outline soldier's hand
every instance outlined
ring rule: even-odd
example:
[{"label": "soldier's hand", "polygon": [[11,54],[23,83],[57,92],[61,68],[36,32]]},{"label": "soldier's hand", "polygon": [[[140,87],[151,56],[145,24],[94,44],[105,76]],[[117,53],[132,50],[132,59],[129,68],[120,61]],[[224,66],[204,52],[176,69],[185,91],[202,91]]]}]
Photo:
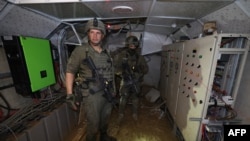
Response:
[{"label": "soldier's hand", "polygon": [[66,99],[67,104],[71,107],[69,108],[71,108],[76,111],[77,111],[78,108],[77,107],[76,98],[74,94],[67,94]]}]

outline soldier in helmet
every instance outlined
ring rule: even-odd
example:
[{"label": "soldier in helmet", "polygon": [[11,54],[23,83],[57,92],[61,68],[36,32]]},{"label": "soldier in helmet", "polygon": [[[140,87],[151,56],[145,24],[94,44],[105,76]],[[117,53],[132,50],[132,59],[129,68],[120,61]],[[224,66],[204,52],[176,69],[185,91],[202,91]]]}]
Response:
[{"label": "soldier in helmet", "polygon": [[133,116],[134,120],[137,120],[138,116],[138,109],[140,90],[140,86],[143,80],[143,76],[148,72],[148,66],[143,56],[138,52],[139,42],[138,38],[135,36],[130,36],[126,38],[125,43],[125,47],[126,47],[122,52],[115,56],[114,63],[115,61],[116,75],[117,75],[121,77],[120,89],[119,91],[120,95],[119,112],[118,125],[121,122],[124,116],[124,111],[129,98],[133,99],[132,100],[132,108]]},{"label": "soldier in helmet", "polygon": [[[113,79],[113,63],[108,51],[105,49],[103,47],[102,41],[106,33],[105,26],[101,21],[95,18],[90,20],[86,23],[85,30],[87,34],[88,38],[88,43],[76,47],[73,51],[67,63],[66,76],[65,82],[67,95],[66,100],[69,105],[76,111],[78,107],[76,105],[75,96],[73,88],[74,81],[76,80],[76,74],[78,74],[78,82],[82,88],[82,96],[83,94],[85,103],[84,108],[87,121],[86,134],[86,141],[116,141],[116,139],[112,137],[107,134],[108,122],[109,116],[111,115],[112,105],[103,95],[105,90],[100,90],[92,92],[90,90],[94,88],[97,85],[95,81],[89,81],[89,78],[93,78],[93,72],[86,62],[86,57],[92,57],[93,62],[97,69],[99,74],[104,77],[107,82],[112,83]],[[96,138],[100,136],[100,139]]]}]

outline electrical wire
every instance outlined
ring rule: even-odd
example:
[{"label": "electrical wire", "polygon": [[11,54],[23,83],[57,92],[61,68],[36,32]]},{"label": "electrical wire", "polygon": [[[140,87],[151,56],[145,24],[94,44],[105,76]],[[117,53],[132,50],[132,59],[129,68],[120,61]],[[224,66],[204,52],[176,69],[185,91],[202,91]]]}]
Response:
[{"label": "electrical wire", "polygon": [[3,125],[11,132],[14,137],[16,141],[18,141],[18,139],[15,133],[8,125],[4,124],[1,125]]},{"label": "electrical wire", "polygon": [[[9,117],[11,108],[10,109],[10,104],[8,102],[2,94],[0,91],[0,96],[4,102],[7,106],[8,107],[6,107],[2,105],[0,105],[0,107],[7,109],[7,116],[4,117],[3,120],[7,118],[5,117]],[[0,122],[1,122],[1,121],[0,120]]]},{"label": "electrical wire", "polygon": [[227,112],[225,116],[223,117],[215,118],[218,120],[231,120],[235,118],[236,116],[237,118],[237,113],[230,105],[226,105],[225,108]]},{"label": "electrical wire", "polygon": [[[212,105],[208,107],[208,112],[207,114],[208,118],[219,121],[230,120],[235,119],[237,117],[237,113],[230,105],[220,106],[218,106]],[[220,111],[225,110],[227,111],[225,113]]]}]

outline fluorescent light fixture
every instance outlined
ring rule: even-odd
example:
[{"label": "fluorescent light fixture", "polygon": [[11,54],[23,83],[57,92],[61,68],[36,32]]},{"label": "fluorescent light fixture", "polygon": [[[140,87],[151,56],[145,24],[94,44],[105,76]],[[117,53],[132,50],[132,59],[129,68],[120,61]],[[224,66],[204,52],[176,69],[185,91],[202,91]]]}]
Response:
[{"label": "fluorescent light fixture", "polygon": [[116,13],[129,13],[133,12],[133,8],[128,6],[116,6],[112,8],[112,11]]}]

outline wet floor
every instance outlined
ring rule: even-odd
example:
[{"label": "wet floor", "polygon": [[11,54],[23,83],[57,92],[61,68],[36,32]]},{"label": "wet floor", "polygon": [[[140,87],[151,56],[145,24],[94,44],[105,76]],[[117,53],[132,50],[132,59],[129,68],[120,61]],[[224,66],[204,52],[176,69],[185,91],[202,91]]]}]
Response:
[{"label": "wet floor", "polygon": [[[173,132],[173,129],[166,115],[167,114],[163,112],[162,107],[163,104],[162,101],[158,102],[157,101],[153,103],[148,102],[145,98],[141,98],[140,103],[139,113],[138,116],[138,120],[134,120],[132,116],[132,105],[128,103],[123,120],[119,126],[117,125],[118,111],[117,109],[114,109],[111,116],[110,121],[109,129],[108,133],[113,136],[117,138],[117,141],[178,141],[178,140]],[[84,136],[85,132],[85,126],[84,122],[79,125],[79,127],[73,133],[72,131],[72,135],[68,141],[83,141]]]},{"label": "wet floor", "polygon": [[[118,131],[117,132],[110,132],[111,136],[113,133],[114,135],[118,140],[119,141],[177,141],[170,124],[164,112],[158,108],[158,105],[162,103],[153,104],[148,102],[144,99],[141,99],[141,105],[139,109],[138,120],[134,120],[132,116],[132,105],[128,104],[125,113],[124,119],[121,123]],[[111,121],[112,121],[116,120],[118,116],[117,111],[114,110],[111,117]],[[111,122],[110,123],[110,127],[111,131],[114,126],[116,125]]]}]

